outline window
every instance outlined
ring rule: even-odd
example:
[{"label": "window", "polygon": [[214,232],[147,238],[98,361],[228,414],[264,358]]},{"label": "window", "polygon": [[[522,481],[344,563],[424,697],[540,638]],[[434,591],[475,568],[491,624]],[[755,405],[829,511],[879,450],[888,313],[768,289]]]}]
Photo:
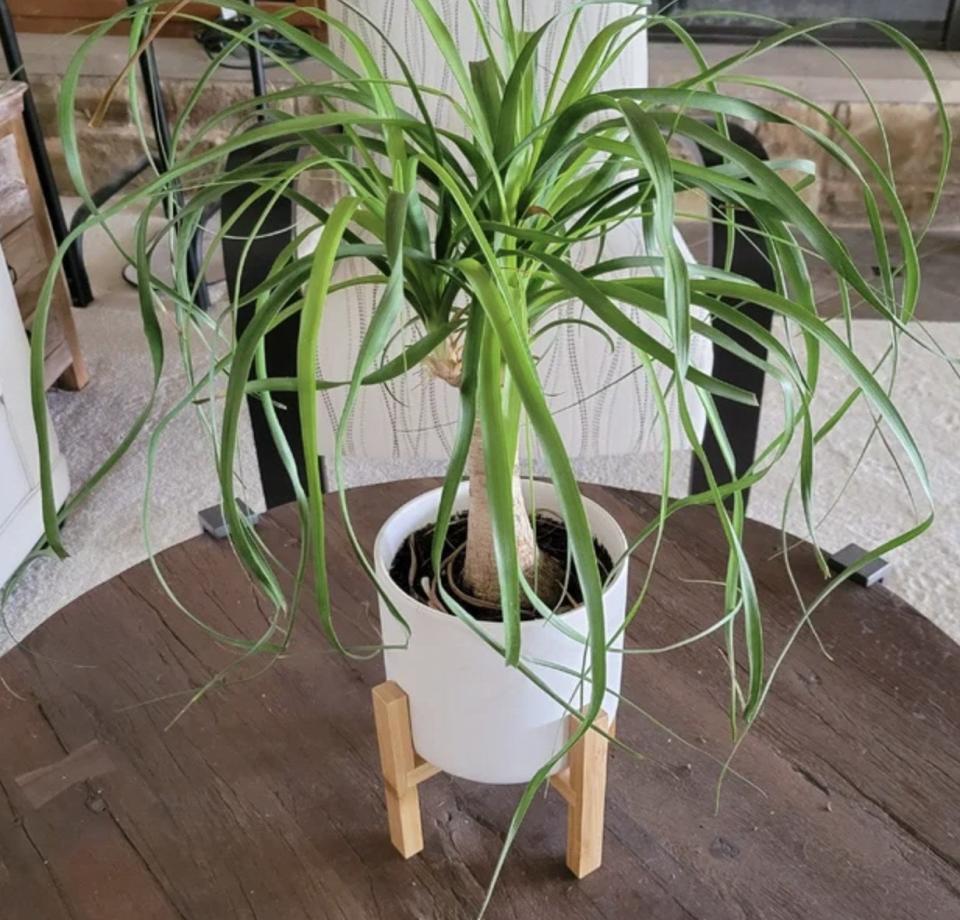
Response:
[{"label": "window", "polygon": [[[845,17],[876,18],[895,26],[925,47],[942,48],[960,48],[960,0],[822,0],[753,0],[737,3],[733,0],[660,0],[660,8],[668,15],[677,15],[698,38],[731,41],[753,38],[776,30],[776,26],[725,14],[733,7],[743,12],[772,17],[790,23]],[[877,31],[860,24],[844,24],[821,34],[836,42],[858,44],[882,44],[885,40]]]}]

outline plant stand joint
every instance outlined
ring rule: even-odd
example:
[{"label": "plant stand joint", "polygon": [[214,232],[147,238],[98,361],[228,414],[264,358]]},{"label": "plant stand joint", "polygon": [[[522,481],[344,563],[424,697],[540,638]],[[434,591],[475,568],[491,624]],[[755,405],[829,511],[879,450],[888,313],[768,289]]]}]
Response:
[{"label": "plant stand joint", "polygon": [[[372,690],[375,723],[384,782],[390,839],[395,848],[407,859],[422,851],[424,847],[418,785],[442,771],[418,756],[413,745],[408,696],[397,683],[388,680]],[[602,712],[591,729],[569,751],[566,767],[551,777],[550,783],[568,804],[568,819],[566,865],[577,878],[582,878],[599,868],[602,862],[608,746],[613,729],[606,714]],[[570,716],[570,732],[579,727],[579,718]]]}]

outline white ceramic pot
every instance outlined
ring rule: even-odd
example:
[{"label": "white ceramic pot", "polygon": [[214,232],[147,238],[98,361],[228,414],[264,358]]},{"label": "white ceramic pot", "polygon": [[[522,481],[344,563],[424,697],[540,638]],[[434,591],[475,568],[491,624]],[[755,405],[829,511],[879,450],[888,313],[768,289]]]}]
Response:
[{"label": "white ceramic pot", "polygon": [[[400,507],[381,528],[374,550],[376,569],[384,590],[412,629],[405,648],[385,651],[386,678],[398,683],[409,696],[414,744],[418,754],[447,773],[478,782],[502,784],[527,782],[556,752],[566,739],[567,713],[561,705],[514,668],[506,667],[502,658],[456,617],[436,610],[410,597],[388,574],[397,551],[410,534],[435,521],[440,497],[439,489],[424,494]],[[585,646],[542,619],[521,624],[521,646],[524,659],[546,661],[581,673]],[[623,557],[627,544],[624,534],[611,515],[594,502],[584,500],[593,535],[615,561]],[[604,594],[607,640],[619,631],[625,615],[627,587],[626,561],[609,581]],[[553,691],[579,709],[590,692],[589,682],[583,682],[582,697],[578,678],[546,666],[530,666]],[[604,708],[612,720],[616,712],[622,672],[622,635],[607,655],[607,691]],[[380,612],[385,645],[404,645],[406,633],[381,599]],[[560,512],[552,484],[534,483],[536,508]],[[580,635],[587,635],[587,620],[583,606],[558,617]],[[502,644],[505,632],[501,623],[481,623],[481,628]],[[466,482],[459,491],[456,510],[466,510],[468,495]]]}]

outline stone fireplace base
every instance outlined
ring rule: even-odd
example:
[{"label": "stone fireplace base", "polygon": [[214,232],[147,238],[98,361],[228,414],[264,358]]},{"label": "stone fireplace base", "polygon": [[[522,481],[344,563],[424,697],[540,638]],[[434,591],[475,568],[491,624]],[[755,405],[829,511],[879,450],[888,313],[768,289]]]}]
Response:
[{"label": "stone fireplace base", "polygon": [[[847,48],[838,50],[865,81],[885,125],[898,192],[912,220],[922,221],[927,215],[934,190],[942,141],[932,98],[916,68],[903,53],[890,49]],[[109,37],[99,46],[83,77],[75,113],[89,188],[97,188],[141,156],[141,143],[124,89],[118,93],[108,108],[102,128],[90,129],[88,122],[114,77],[122,70],[128,50],[124,37]],[[842,124],[875,156],[882,157],[882,141],[869,104],[841,63],[819,49],[799,47],[781,48],[749,64],[745,71],[811,97]],[[860,192],[841,171],[830,165],[811,140],[793,127],[762,125],[758,130],[772,157],[809,158],[817,162],[819,181],[804,193],[825,219],[839,224],[856,225],[866,221]],[[61,76],[80,37],[22,34],[21,43],[58,180],[65,194],[73,191],[65,165],[56,118]],[[157,42],[166,106],[171,118],[177,117],[207,61],[194,40],[169,38]],[[222,72],[188,120],[187,134],[225,106],[249,96],[249,79],[244,70]],[[960,134],[960,52],[929,52],[928,59],[939,80],[955,132]],[[688,54],[677,44],[651,43],[651,83],[663,85],[695,72]],[[840,139],[824,119],[766,89],[729,84],[730,88]],[[943,229],[960,229],[960,158],[956,158],[936,225]],[[708,44],[703,48],[711,63],[744,47]],[[323,79],[323,69],[311,64],[299,66],[308,74]],[[210,142],[226,137],[231,125],[226,125]],[[269,70],[270,79],[281,80],[283,70]]]}]

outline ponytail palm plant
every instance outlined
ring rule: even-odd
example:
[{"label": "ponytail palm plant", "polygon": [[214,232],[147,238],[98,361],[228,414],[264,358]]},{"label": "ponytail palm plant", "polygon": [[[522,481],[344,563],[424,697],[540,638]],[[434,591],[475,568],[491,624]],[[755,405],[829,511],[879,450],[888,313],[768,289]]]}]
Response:
[{"label": "ponytail palm plant", "polygon": [[[361,391],[416,373],[431,373],[458,390],[460,413],[432,538],[431,567],[441,572],[458,488],[466,475],[471,482],[462,589],[500,613],[505,641],[495,643],[507,664],[538,680],[525,658],[520,626],[523,616],[551,617],[563,602],[563,580],[575,571],[590,628],[583,640],[588,696],[573,743],[594,724],[604,700],[609,636],[604,634],[603,577],[574,470],[539,374],[541,336],[561,323],[576,323],[631,351],[661,410],[665,483],[669,482],[671,447],[688,447],[705,467],[708,489],[678,500],[663,496],[658,518],[630,541],[656,546],[669,517],[692,504],[714,508],[727,544],[724,603],[712,628],[688,641],[724,641],[732,685],[730,714],[735,740],[755,721],[786,648],[773,655],[764,646],[763,614],[743,544],[744,495],[799,444],[796,489],[815,546],[814,490],[817,449],[856,403],[867,401],[887,442],[927,496],[927,476],[916,444],[892,398],[885,368],[895,364],[899,339],[911,335],[919,288],[918,239],[898,197],[888,157],[874,157],[831,112],[785,88],[743,75],[749,61],[791,40],[817,41],[817,25],[788,28],[710,66],[677,18],[663,18],[641,3],[624,5],[575,57],[573,35],[598,0],[558,5],[563,11],[545,22],[526,23],[520,2],[467,3],[488,54],[483,61],[466,61],[432,0],[411,0],[409,15],[419,17],[452,77],[449,91],[424,85],[382,32],[378,38],[399,78],[390,78],[359,34],[329,11],[297,7],[350,49],[349,61],[314,34],[290,25],[286,12],[263,12],[239,0],[220,0],[252,20],[212,62],[176,119],[167,170],[104,207],[94,205],[82,172],[72,107],[80,73],[98,39],[123,19],[131,24],[131,65],[118,79],[138,99],[134,62],[168,13],[158,0],[147,0],[105,22],[84,42],[64,81],[60,127],[74,182],[94,213],[78,234],[135,204],[140,210],[133,248],[116,243],[138,272],[142,322],[157,381],[165,361],[161,312],[174,318],[192,386],[173,411],[200,411],[215,445],[223,505],[237,557],[275,612],[270,628],[255,643],[216,633],[246,660],[253,653],[279,654],[288,646],[307,570],[314,570],[312,608],[332,643],[347,654],[373,655],[379,648],[347,648],[340,640],[328,590],[316,398],[326,388],[345,394],[333,454],[342,511],[360,563],[376,582],[373,567],[352,531],[342,463],[350,420]],[[209,238],[214,251],[244,214],[262,215],[282,197],[294,201],[303,219],[261,284],[235,296],[220,315],[198,312],[187,257],[190,242],[223,195],[243,189],[247,199]],[[239,426],[249,396],[260,399],[296,494],[302,532],[302,561],[291,583],[237,506],[235,463]],[[763,161],[730,140],[728,121],[791,127],[861,189],[879,272],[866,275],[801,194],[816,177],[808,161]],[[691,343],[700,337],[761,369],[783,396],[774,434],[747,471],[737,471],[717,400],[755,404],[755,395],[717,378],[691,361]],[[329,70],[329,79],[309,80],[268,45],[261,49],[290,79],[262,98],[233,103],[188,131],[195,107],[230,54],[255,42],[266,27]],[[735,240],[745,211],[759,229],[749,235],[773,269],[771,290],[725,267],[692,265],[675,234],[680,194],[690,192],[715,202],[710,216]],[[667,86],[600,88],[607,73],[638,33],[669,28],[690,53],[694,76]],[[358,287],[376,291],[376,303],[346,380],[317,379],[316,356],[330,296]],[[524,498],[517,456],[526,440],[534,441],[559,498],[569,554],[567,567],[539,551]],[[868,368],[856,353],[849,322],[856,303],[890,327],[890,347],[882,363]],[[272,378],[266,371],[265,337],[293,317],[299,321],[296,377]],[[812,408],[826,356],[841,365],[850,386],[834,416],[815,425]],[[49,444],[42,406],[42,341],[54,283],[50,276],[34,324],[34,391],[40,445]],[[826,265],[839,285],[843,324],[836,325],[820,312],[809,263]],[[932,74],[919,50],[888,25],[872,26],[903,49],[928,81],[939,110],[945,150],[939,180],[946,174],[949,128]],[[607,258],[603,243],[631,222],[643,226],[646,254]],[[302,477],[279,418],[291,394],[296,394],[306,473]],[[816,117],[799,120],[728,91],[758,86]],[[436,579],[440,605],[491,642],[450,584]],[[48,463],[44,465],[46,538],[52,551],[63,553]],[[316,201],[297,189],[299,176],[323,169],[337,193]],[[710,463],[696,418],[703,416],[721,446],[723,464]],[[161,238],[172,241],[172,280],[150,267]],[[685,140],[713,153],[720,164],[707,166],[682,156],[674,142]],[[114,465],[151,416],[147,405],[132,431],[81,497]],[[874,558],[922,532],[932,520],[921,513],[916,526],[869,553]],[[774,335],[743,309],[754,304],[773,312],[779,327]],[[437,124],[431,114],[440,99],[456,113],[459,130]],[[548,763],[528,787],[507,842],[550,768]],[[670,441],[667,402],[673,406],[685,444]],[[802,603],[799,630],[836,582],[814,600]],[[644,605],[646,583],[628,612],[628,624]],[[360,275],[337,270],[349,260],[367,264]],[[572,300],[580,305],[574,316],[559,309]],[[155,448],[166,420],[152,434]]]}]

